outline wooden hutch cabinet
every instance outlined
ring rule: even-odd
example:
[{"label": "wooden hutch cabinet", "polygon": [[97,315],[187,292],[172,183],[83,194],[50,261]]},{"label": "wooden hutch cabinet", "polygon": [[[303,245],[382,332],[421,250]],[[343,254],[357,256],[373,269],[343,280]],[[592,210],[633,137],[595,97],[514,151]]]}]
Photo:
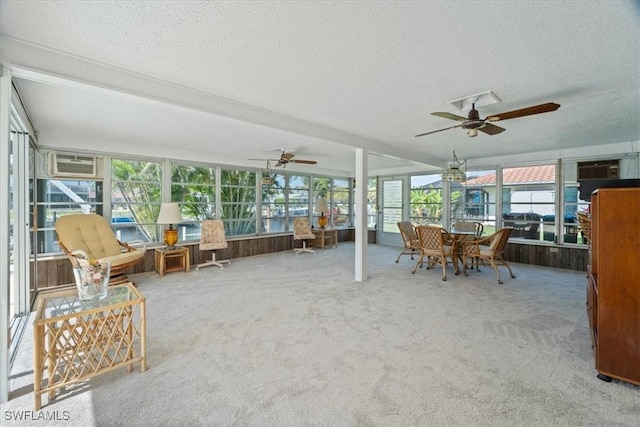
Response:
[{"label": "wooden hutch cabinet", "polygon": [[591,232],[587,290],[587,310],[598,378],[608,382],[613,378],[640,385],[640,188],[600,188],[593,193],[591,199]]}]

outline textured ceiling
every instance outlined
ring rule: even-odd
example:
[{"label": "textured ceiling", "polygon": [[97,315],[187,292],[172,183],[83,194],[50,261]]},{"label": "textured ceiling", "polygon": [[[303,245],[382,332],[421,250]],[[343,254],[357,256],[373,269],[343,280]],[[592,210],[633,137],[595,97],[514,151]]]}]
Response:
[{"label": "textured ceiling", "polygon": [[[635,1],[370,2],[170,2],[113,1],[49,2],[0,1],[1,61],[11,69],[42,146],[111,151],[261,167],[247,158],[271,157],[277,147],[295,149],[299,157],[319,160],[313,171],[353,174],[353,147],[364,147],[377,154],[369,159],[371,171],[379,174],[444,166],[455,148],[459,158],[471,158],[470,164],[488,164],[499,155],[525,160],[526,154],[640,140],[640,11]],[[415,139],[415,134],[450,126],[456,123],[429,114],[435,110],[465,115],[447,102],[491,89],[503,102],[479,108],[481,117],[546,102],[557,102],[563,106],[556,112],[501,122],[506,131],[500,135],[469,138],[461,128]]]}]

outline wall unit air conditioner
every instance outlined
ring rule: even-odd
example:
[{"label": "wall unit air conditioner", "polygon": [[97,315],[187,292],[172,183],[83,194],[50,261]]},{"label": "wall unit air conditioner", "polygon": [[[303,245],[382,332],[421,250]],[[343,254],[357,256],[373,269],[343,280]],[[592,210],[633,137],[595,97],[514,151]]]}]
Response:
[{"label": "wall unit air conditioner", "polygon": [[591,180],[596,179],[600,180],[605,179],[619,179],[619,160],[604,160],[602,161],[578,162],[578,181]]},{"label": "wall unit air conditioner", "polygon": [[96,157],[92,156],[83,156],[53,153],[49,153],[48,165],[49,167],[49,175],[56,177],[68,177],[89,178],[93,178],[97,177]]}]

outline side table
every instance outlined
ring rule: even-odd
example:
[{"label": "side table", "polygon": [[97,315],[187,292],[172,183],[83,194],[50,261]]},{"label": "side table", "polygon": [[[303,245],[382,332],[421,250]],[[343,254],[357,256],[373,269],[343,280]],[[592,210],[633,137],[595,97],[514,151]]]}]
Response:
[{"label": "side table", "polygon": [[326,229],[318,228],[312,230],[316,237],[312,245],[324,249],[327,245],[331,248],[334,244],[337,248],[338,242],[338,234],[337,229],[333,228],[334,229],[324,228]]},{"label": "side table", "polygon": [[182,271],[189,272],[190,270],[189,249],[182,247],[177,247],[173,249],[161,248],[155,248],[155,271],[162,276],[169,272]]},{"label": "side table", "polygon": [[[109,287],[107,296],[103,300],[89,301],[78,300],[76,289],[52,292],[38,298],[34,323],[34,387],[35,411],[40,410],[42,394],[48,393],[49,402],[55,398],[56,390],[118,368],[125,367],[132,371],[134,362],[141,362],[141,371],[146,371],[146,308],[145,299],[131,282]],[[45,368],[47,373],[46,382],[44,378]]]}]

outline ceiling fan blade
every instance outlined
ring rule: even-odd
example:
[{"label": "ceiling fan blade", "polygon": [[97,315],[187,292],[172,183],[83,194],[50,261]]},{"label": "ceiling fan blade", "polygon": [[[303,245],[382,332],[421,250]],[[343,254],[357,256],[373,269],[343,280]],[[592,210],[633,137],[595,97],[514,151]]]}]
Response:
[{"label": "ceiling fan blade", "polygon": [[294,160],[290,160],[289,163],[293,163],[308,164],[317,164],[317,161],[309,160],[302,160],[292,159]]},{"label": "ceiling fan blade", "polygon": [[478,128],[477,130],[489,135],[495,135],[503,132],[505,129],[501,127],[494,125],[490,123],[486,123],[486,124]]},{"label": "ceiling fan blade", "polygon": [[424,133],[416,135],[415,136],[415,137],[419,137],[435,133],[451,129],[457,128],[462,126],[462,124],[458,124],[460,125],[457,125],[441,129]]},{"label": "ceiling fan blade", "polygon": [[556,111],[560,106],[560,104],[554,103],[546,103],[539,105],[528,107],[522,109],[510,111],[487,117],[487,120],[492,121],[504,120],[522,117],[532,115],[549,112]]},{"label": "ceiling fan blade", "polygon": [[290,160],[296,155],[292,153],[283,152],[282,157],[283,159]]},{"label": "ceiling fan blade", "polygon": [[430,114],[440,117],[444,118],[458,121],[462,120],[463,121],[467,119],[466,117],[459,116],[451,113],[445,112],[434,112]]}]

